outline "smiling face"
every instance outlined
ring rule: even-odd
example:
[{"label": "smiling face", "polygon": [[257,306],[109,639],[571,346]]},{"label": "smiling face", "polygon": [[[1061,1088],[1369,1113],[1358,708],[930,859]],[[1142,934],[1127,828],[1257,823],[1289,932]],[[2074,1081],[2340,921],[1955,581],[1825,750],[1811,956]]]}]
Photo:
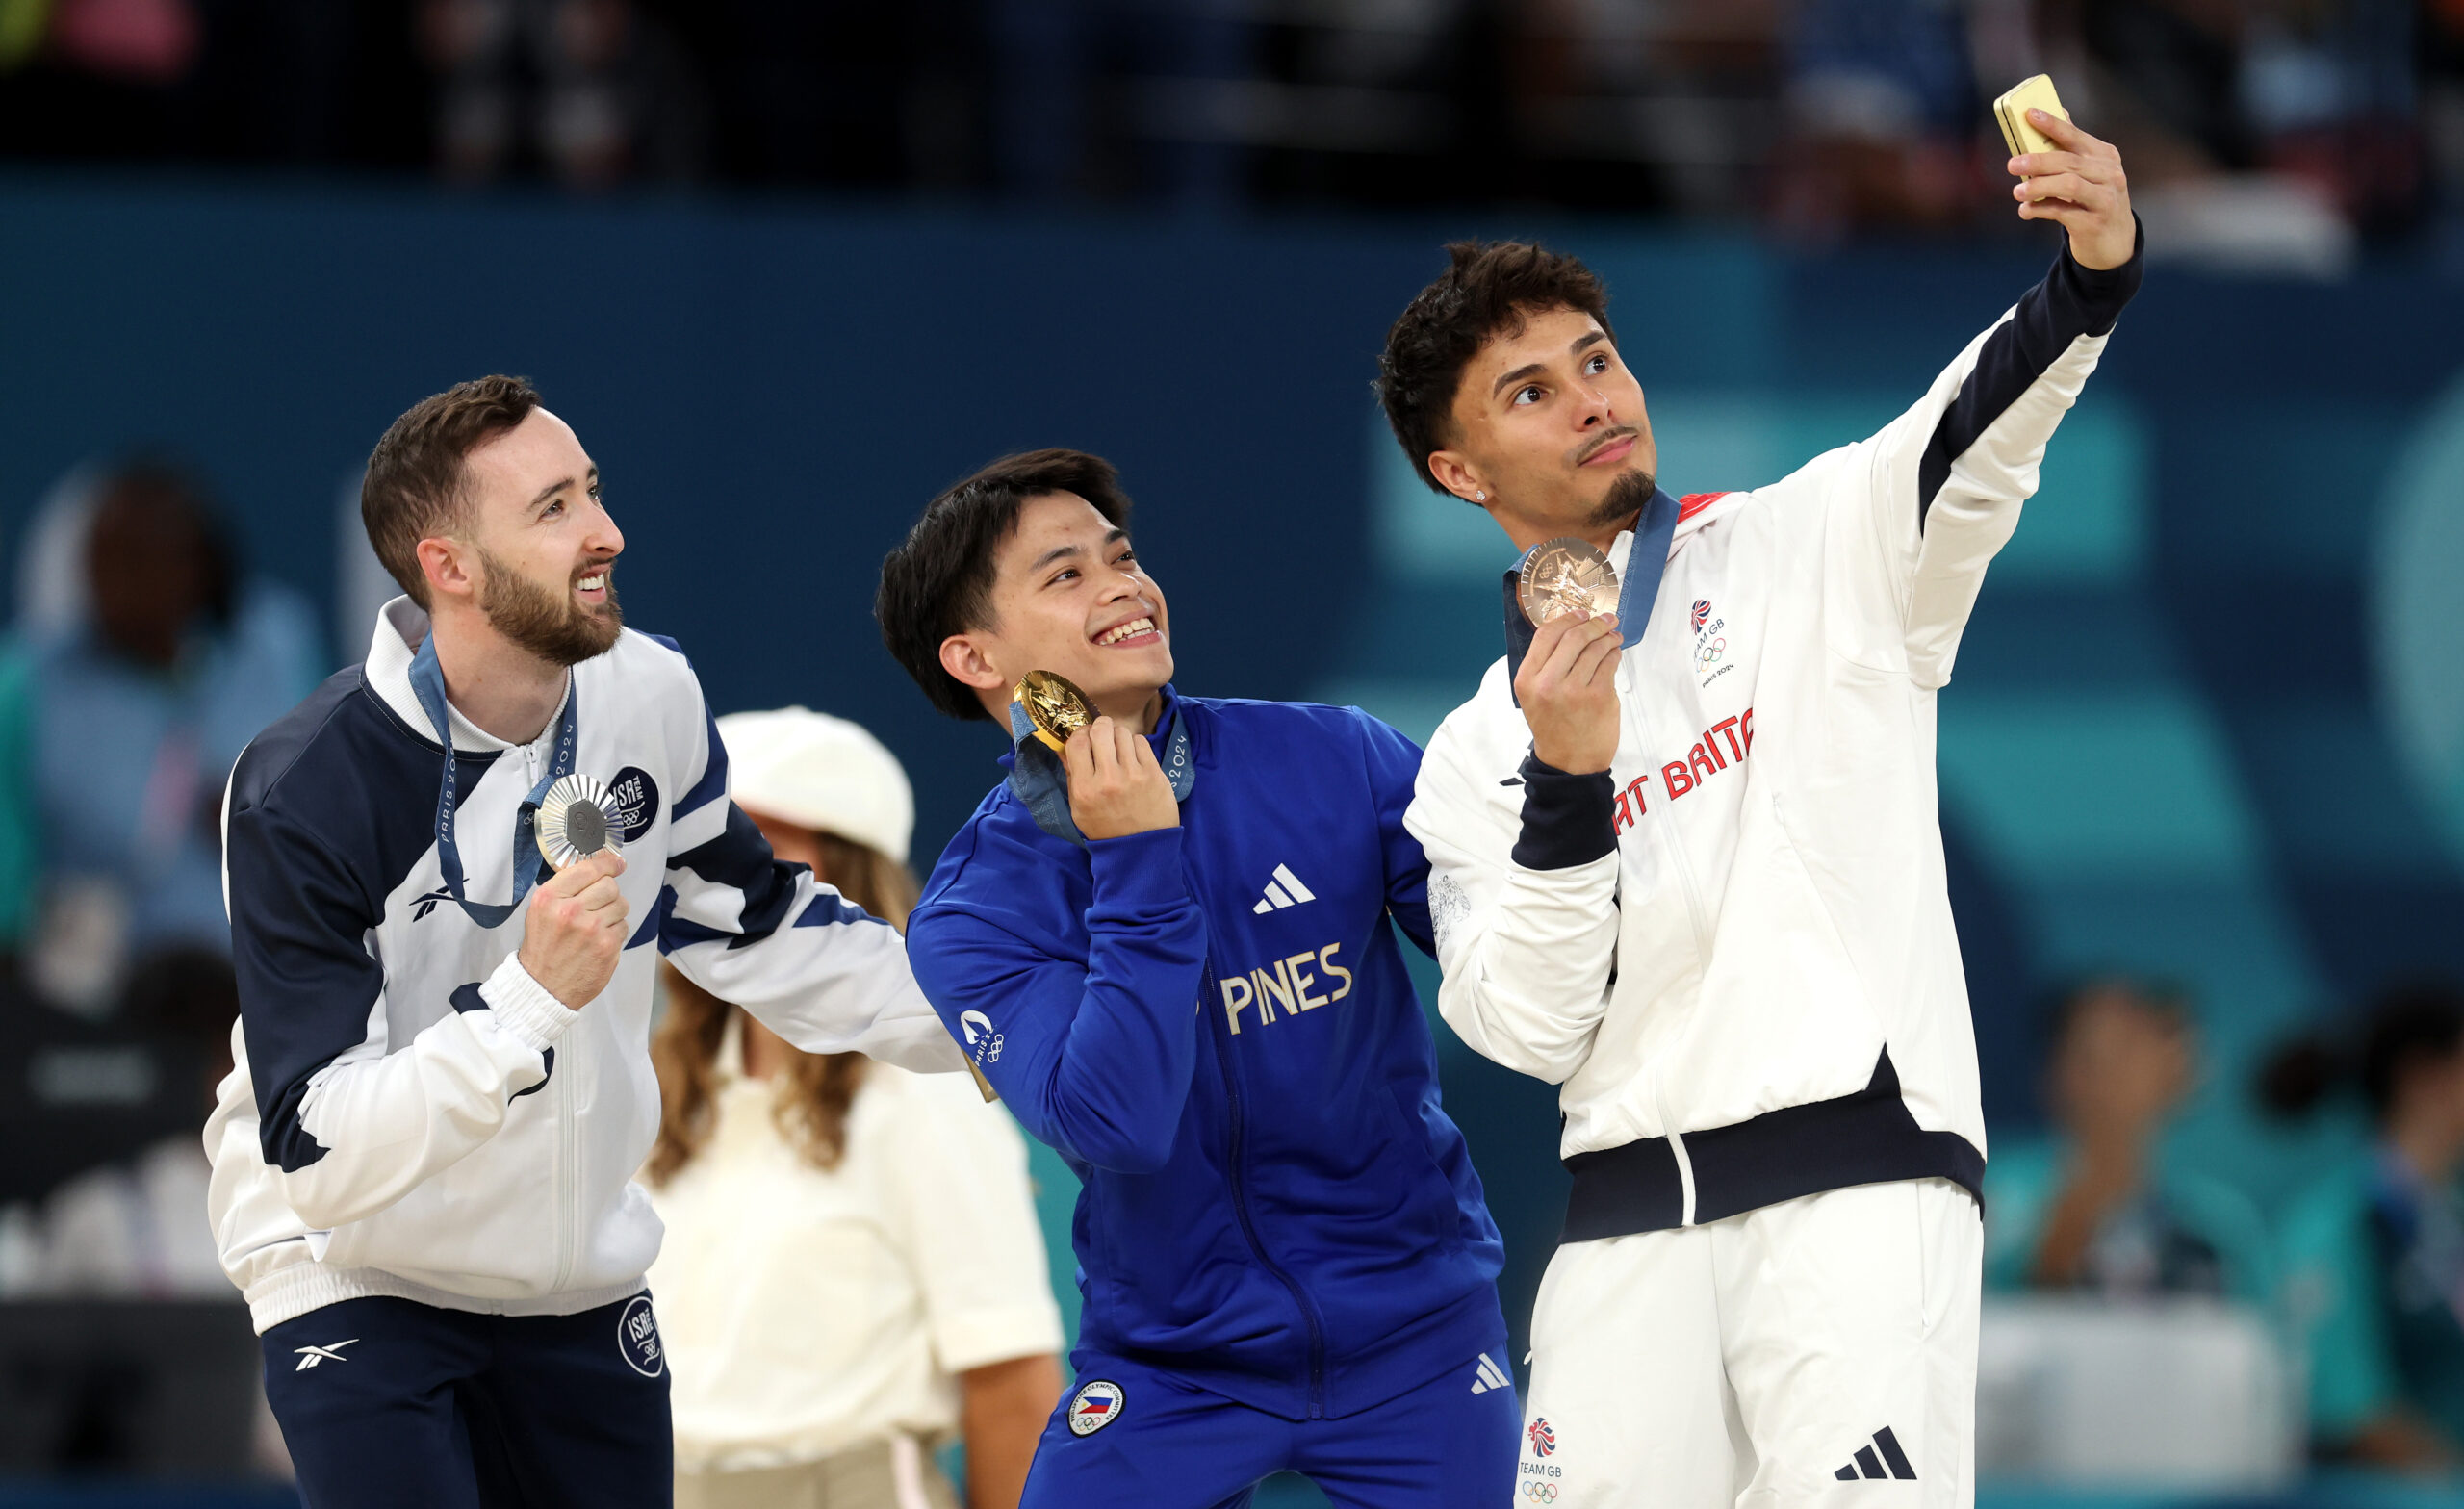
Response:
[{"label": "smiling face", "polygon": [[1017,679],[1032,669],[1058,673],[1084,690],[1099,711],[1142,730],[1151,727],[1158,692],[1173,674],[1168,611],[1163,592],[1140,566],[1125,533],[1076,493],[1048,493],[1026,499],[995,557],[988,624],[946,638],[939,649],[943,670],[976,691],[984,705],[1007,728],[1007,702]]},{"label": "smiling face", "polygon": [[1520,329],[1506,328],[1484,344],[1464,368],[1450,414],[1450,446],[1428,456],[1429,472],[1446,489],[1491,511],[1520,549],[1561,535],[1581,535],[1604,547],[1647,502],[1656,485],[1656,449],[1638,380],[1622,362],[1606,330],[1588,313],[1563,307],[1526,315]]},{"label": "smiling face", "polygon": [[602,505],[599,473],[569,425],[546,409],[536,409],[513,428],[483,443],[467,456],[465,481],[471,499],[461,537],[422,541],[423,554],[438,550],[445,571],[431,575],[432,591],[467,593],[493,630],[515,645],[553,664],[570,665],[602,653],[613,645],[623,625],[611,567],[625,547],[622,534]]}]

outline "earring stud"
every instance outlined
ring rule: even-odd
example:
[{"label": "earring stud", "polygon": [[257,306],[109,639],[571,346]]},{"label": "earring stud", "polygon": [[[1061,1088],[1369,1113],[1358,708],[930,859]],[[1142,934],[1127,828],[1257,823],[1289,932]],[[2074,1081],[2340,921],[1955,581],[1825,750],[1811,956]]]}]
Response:
[{"label": "earring stud", "polygon": [[1485,501],[1485,491],[1476,491],[1476,501]]}]

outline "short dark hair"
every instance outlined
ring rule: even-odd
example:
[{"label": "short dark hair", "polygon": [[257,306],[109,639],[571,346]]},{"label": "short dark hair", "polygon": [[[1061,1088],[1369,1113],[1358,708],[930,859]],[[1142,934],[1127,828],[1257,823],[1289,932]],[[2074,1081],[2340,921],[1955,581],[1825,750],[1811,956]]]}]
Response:
[{"label": "short dark hair", "polygon": [[884,560],[874,609],[886,646],[939,711],[953,718],[993,721],[972,689],[949,675],[939,661],[939,647],[949,636],[985,627],[991,618],[990,594],[998,550],[1015,529],[1021,507],[1032,498],[1065,492],[1083,498],[1115,527],[1126,529],[1132,505],[1111,463],[1084,451],[1049,448],[1002,457],[947,489],[929,503],[908,535]]},{"label": "short dark hair", "polygon": [[470,453],[490,439],[521,424],[541,403],[540,396],[524,377],[494,374],[458,384],[413,406],[391,424],[371,453],[363,481],[361,504],[363,522],[374,552],[395,579],[423,608],[429,606],[427,587],[415,551],[420,541],[461,524],[468,500],[464,465]]},{"label": "short dark hair", "polygon": [[1529,243],[1464,241],[1448,244],[1449,268],[1411,301],[1390,328],[1374,387],[1393,432],[1423,481],[1433,490],[1447,492],[1428,469],[1427,457],[1450,439],[1451,409],[1466,365],[1494,336],[1519,333],[1528,316],[1565,308],[1588,314],[1615,340],[1606,310],[1608,296],[1603,281],[1578,259]]}]

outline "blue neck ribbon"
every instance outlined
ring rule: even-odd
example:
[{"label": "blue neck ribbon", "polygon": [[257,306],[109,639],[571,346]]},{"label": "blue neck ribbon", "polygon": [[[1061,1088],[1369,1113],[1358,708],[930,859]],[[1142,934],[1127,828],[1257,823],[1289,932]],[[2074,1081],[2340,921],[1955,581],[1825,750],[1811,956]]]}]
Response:
[{"label": "blue neck ribbon", "polygon": [[[1021,705],[1010,703],[1010,720],[1015,750],[1007,782],[1043,831],[1084,848],[1088,841],[1076,825],[1069,808],[1065,770],[1060,755],[1035,736],[1034,725]],[[1165,716],[1169,726],[1162,764],[1176,803],[1186,801],[1194,784],[1194,766],[1191,754],[1187,721],[1168,700]]]},{"label": "blue neck ribbon", "polygon": [[1657,488],[1637,520],[1622,583],[1618,608],[1620,637],[1629,647],[1640,642],[1665,569],[1669,549],[1681,508],[1679,499]]},{"label": "blue neck ribbon", "polygon": [[574,768],[578,722],[578,688],[569,685],[550,767],[519,807],[513,837],[511,901],[501,905],[475,902],[466,896],[466,880],[456,839],[457,770],[444,678],[431,632],[417,651],[409,670],[410,684],[445,749],[436,820],[436,840],[444,886],[451,898],[473,921],[485,930],[498,927],[517,913],[529,890],[548,867],[534,841],[536,814],[550,787]]}]

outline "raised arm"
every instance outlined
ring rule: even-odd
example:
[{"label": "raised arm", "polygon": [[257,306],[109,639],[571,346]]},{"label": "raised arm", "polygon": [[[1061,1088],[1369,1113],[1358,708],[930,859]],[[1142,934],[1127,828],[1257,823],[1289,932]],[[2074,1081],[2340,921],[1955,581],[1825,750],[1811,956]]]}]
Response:
[{"label": "raised arm", "polygon": [[452,1010],[402,1045],[389,1045],[385,1036],[384,970],[364,942],[379,919],[381,902],[311,832],[278,813],[251,807],[231,814],[226,826],[225,864],[246,1065],[255,1092],[260,1151],[281,1172],[285,1200],[312,1227],[331,1228],[374,1215],[480,1146],[502,1127],[515,1097],[545,1083],[552,1069],[554,1044],[576,1017],[510,958],[487,979],[452,991]]},{"label": "raised arm", "polygon": [[[1442,978],[1440,1012],[1471,1047],[1500,1064],[1558,1084],[1581,1066],[1607,1003],[1619,928],[1612,759],[1617,737],[1614,634],[1584,631],[1561,618],[1540,628],[1515,685],[1535,738],[1531,747],[1514,751],[1478,726],[1479,703],[1449,719],[1430,742],[1407,821],[1431,865],[1430,903]],[[1484,684],[1479,702],[1496,694]]]},{"label": "raised arm", "polygon": [[1872,441],[1863,527],[1837,531],[1838,548],[1880,601],[1904,626],[1909,668],[1922,686],[1944,684],[1987,567],[2017,525],[2021,504],[2036,491],[2046,444],[2093,371],[2119,314],[2140,285],[2143,263],[2137,226],[2118,151],[2071,124],[2037,114],[2037,122],[2063,150],[2011,159],[2021,217],[2054,219],[2066,228],[2066,243],[2043,280],[1959,354],[1917,403]]},{"label": "raised arm", "polygon": [[[1169,1161],[1194,1072],[1207,949],[1203,914],[1186,881],[1176,802],[1147,741],[1102,718],[1071,736],[1064,752],[1073,819],[1086,838],[1093,894],[1086,910],[1084,958],[1060,956],[1004,928],[983,908],[928,903],[911,920],[911,935],[926,993],[1007,1105],[1034,1137],[1092,1165],[1132,1173],[1155,1172]],[[1034,885],[1033,875],[1009,875],[1002,883]]]}]

